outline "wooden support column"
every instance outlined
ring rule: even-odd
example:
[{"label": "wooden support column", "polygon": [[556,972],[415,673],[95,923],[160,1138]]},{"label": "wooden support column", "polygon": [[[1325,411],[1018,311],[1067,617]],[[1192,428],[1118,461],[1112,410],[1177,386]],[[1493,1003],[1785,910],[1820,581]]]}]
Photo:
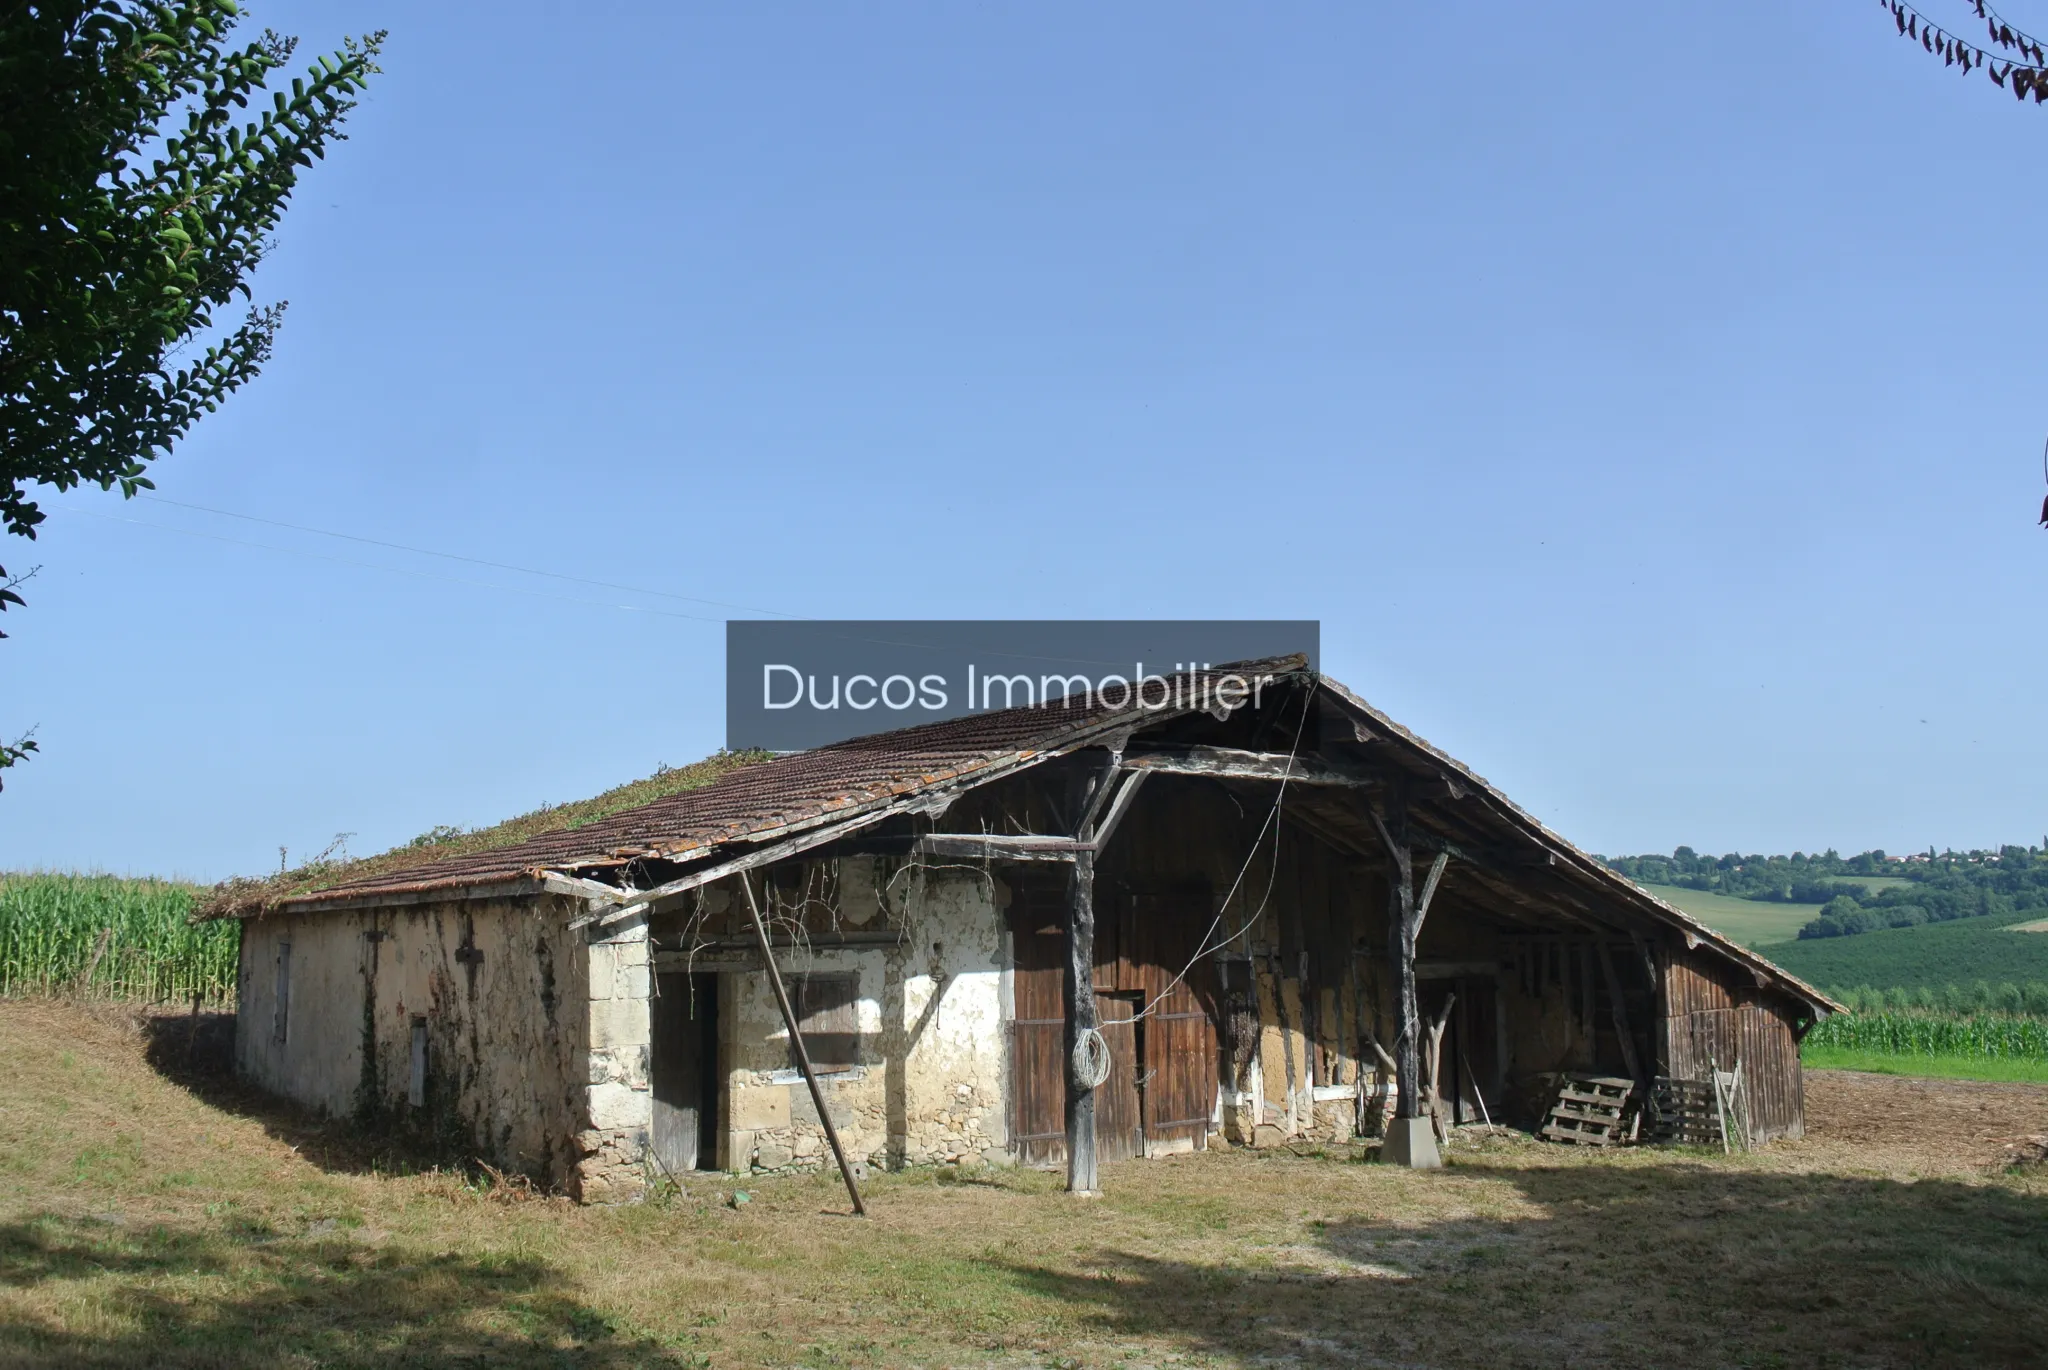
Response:
[{"label": "wooden support column", "polygon": [[[1394,1056],[1397,1089],[1396,1121],[1420,1118],[1420,1021],[1415,960],[1418,936],[1449,859],[1449,852],[1439,850],[1419,893],[1414,886],[1413,861],[1405,796],[1397,789],[1390,794],[1385,818],[1376,809],[1371,813],[1390,859],[1389,948],[1392,966],[1396,1028]],[[1437,1165],[1433,1148],[1424,1165]]]},{"label": "wooden support column", "polygon": [[1404,835],[1388,839],[1389,854],[1392,860],[1389,912],[1390,958],[1394,977],[1396,1118],[1419,1117],[1420,1024],[1417,980],[1415,970],[1416,929],[1413,918],[1412,856],[1405,840],[1405,820],[1397,820]]},{"label": "wooden support column", "polygon": [[1072,863],[1066,936],[1068,959],[1065,987],[1066,1106],[1065,1115],[1069,1192],[1092,1196],[1098,1192],[1094,1086],[1076,1076],[1076,1048],[1085,1034],[1099,1031],[1099,1019],[1093,983],[1094,961],[1093,852],[1077,852]]}]

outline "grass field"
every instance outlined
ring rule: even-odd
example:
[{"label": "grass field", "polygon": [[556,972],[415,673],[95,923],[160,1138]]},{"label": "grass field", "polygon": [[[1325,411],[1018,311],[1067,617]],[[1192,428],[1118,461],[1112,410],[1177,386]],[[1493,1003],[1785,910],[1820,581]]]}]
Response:
[{"label": "grass field", "polygon": [[1900,877],[1880,876],[1876,877],[1856,876],[1830,877],[1830,882],[1839,885],[1853,886],[1858,885],[1866,887],[1872,895],[1880,894],[1888,889],[1910,887],[1916,882]]},{"label": "grass field", "polygon": [[[735,1208],[729,1182],[707,1176],[683,1199],[595,1210],[475,1187],[456,1175],[391,1173],[334,1133],[208,1076],[176,1083],[145,1063],[145,1040],[103,1008],[17,1000],[0,1004],[0,1056],[11,1068],[0,1119],[0,1364],[276,1367],[416,1365],[809,1367],[1460,1366],[1986,1365],[2032,1362],[2048,1342],[2048,1176],[2001,1169],[2009,1138],[2048,1131],[2048,1090],[1819,1073],[1809,1078],[1809,1136],[1746,1156],[1640,1149],[1603,1153],[1510,1139],[1457,1145],[1449,1170],[1423,1174],[1292,1152],[1227,1152],[1105,1166],[1105,1197],[1077,1202],[1040,1172],[909,1173],[870,1180],[870,1219],[849,1218],[834,1179],[763,1181]],[[170,1019],[155,1058],[183,1061],[183,1020]]]},{"label": "grass field", "polygon": [[1897,1053],[1809,1044],[1802,1049],[1802,1060],[1808,1069],[1836,1069],[1904,1076],[2029,1083],[2048,1085],[2048,1058],[1997,1058],[1980,1055],[1938,1055]]},{"label": "grass field", "polygon": [[1799,928],[1817,916],[1821,906],[1810,904],[1786,904],[1747,900],[1671,886],[1645,885],[1645,889],[1684,911],[1715,930],[1746,946],[1794,938]]}]

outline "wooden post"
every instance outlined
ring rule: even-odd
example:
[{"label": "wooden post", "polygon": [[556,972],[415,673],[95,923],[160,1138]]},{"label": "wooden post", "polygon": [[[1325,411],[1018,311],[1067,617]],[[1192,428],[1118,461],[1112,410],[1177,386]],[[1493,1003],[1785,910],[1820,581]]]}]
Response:
[{"label": "wooden post", "polygon": [[1420,891],[1416,891],[1405,798],[1397,788],[1389,797],[1387,817],[1374,810],[1371,815],[1388,852],[1390,881],[1389,938],[1395,997],[1396,1037],[1394,1052],[1397,1091],[1395,1126],[1383,1151],[1384,1158],[1420,1168],[1433,1168],[1440,1163],[1430,1125],[1420,1124],[1420,1020],[1416,979],[1415,956],[1419,933],[1448,862],[1448,851],[1438,851]]},{"label": "wooden post", "polygon": [[1077,1045],[1084,1033],[1099,1030],[1099,1018],[1093,984],[1095,923],[1092,899],[1093,852],[1081,851],[1073,859],[1067,925],[1068,972],[1065,978],[1066,1060],[1064,1072],[1067,1082],[1065,1119],[1069,1193],[1092,1196],[1098,1193],[1094,1087],[1077,1078],[1074,1067]]},{"label": "wooden post", "polygon": [[1596,951],[1610,1000],[1612,1021],[1627,1072],[1648,1101],[1651,1081],[1641,1066],[1623,997],[1623,988],[1616,971],[1605,938],[1596,931]]},{"label": "wooden post", "polygon": [[760,908],[753,892],[750,875],[742,871],[740,878],[748,903],[761,957],[801,1069],[825,1134],[841,1173],[856,1215],[865,1216],[865,1208],[850,1166],[846,1158],[814,1071],[784,984],[773,956],[769,937]]},{"label": "wooden post", "polygon": [[1420,1033],[1418,990],[1415,969],[1415,938],[1412,928],[1413,893],[1411,856],[1405,842],[1390,842],[1392,888],[1389,909],[1390,957],[1395,979],[1395,1046],[1396,1118],[1419,1117]]}]

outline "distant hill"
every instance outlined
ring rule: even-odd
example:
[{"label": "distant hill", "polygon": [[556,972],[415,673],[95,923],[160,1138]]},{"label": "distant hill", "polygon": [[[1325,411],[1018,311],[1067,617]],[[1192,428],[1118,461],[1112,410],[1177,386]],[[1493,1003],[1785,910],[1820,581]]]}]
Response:
[{"label": "distant hill", "polygon": [[1831,939],[1863,935],[1876,931],[1979,918],[2000,918],[2020,912],[2048,913],[2048,848],[2006,846],[1999,849],[1917,854],[1895,859],[1876,849],[1845,858],[1835,852],[1707,856],[1682,845],[1671,854],[1600,858],[1611,868],[1739,940],[1753,942],[1772,938]]}]

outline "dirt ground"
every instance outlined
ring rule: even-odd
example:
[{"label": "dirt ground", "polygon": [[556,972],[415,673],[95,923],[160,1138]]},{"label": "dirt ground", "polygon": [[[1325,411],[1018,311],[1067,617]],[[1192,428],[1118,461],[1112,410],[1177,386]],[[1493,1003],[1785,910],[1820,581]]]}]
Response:
[{"label": "dirt ground", "polygon": [[2048,1087],[1811,1072],[1808,1137],[1729,1158],[1710,1150],[1583,1151],[1513,1135],[1460,1134],[1445,1171],[1419,1174],[1368,1163],[1360,1151],[1227,1151],[1106,1167],[1103,1199],[1073,1200],[1040,1171],[908,1172],[869,1181],[870,1219],[853,1219],[832,1176],[754,1182],[707,1176],[644,1205],[598,1210],[494,1187],[458,1170],[419,1170],[345,1128],[317,1122],[192,1065],[220,1047],[222,1027],[163,1020],[141,1031],[118,1011],[0,1000],[0,1366],[264,1366],[424,1365],[873,1367],[1346,1366],[1970,1366],[2048,1363],[2048,1172],[2007,1163],[2048,1138]]},{"label": "dirt ground", "polygon": [[1803,1156],[1838,1156],[1846,1163],[1879,1161],[1931,1175],[2005,1166],[2048,1143],[2048,1086],[1902,1077],[1816,1069],[1805,1074],[1809,1140],[1799,1146]]}]

